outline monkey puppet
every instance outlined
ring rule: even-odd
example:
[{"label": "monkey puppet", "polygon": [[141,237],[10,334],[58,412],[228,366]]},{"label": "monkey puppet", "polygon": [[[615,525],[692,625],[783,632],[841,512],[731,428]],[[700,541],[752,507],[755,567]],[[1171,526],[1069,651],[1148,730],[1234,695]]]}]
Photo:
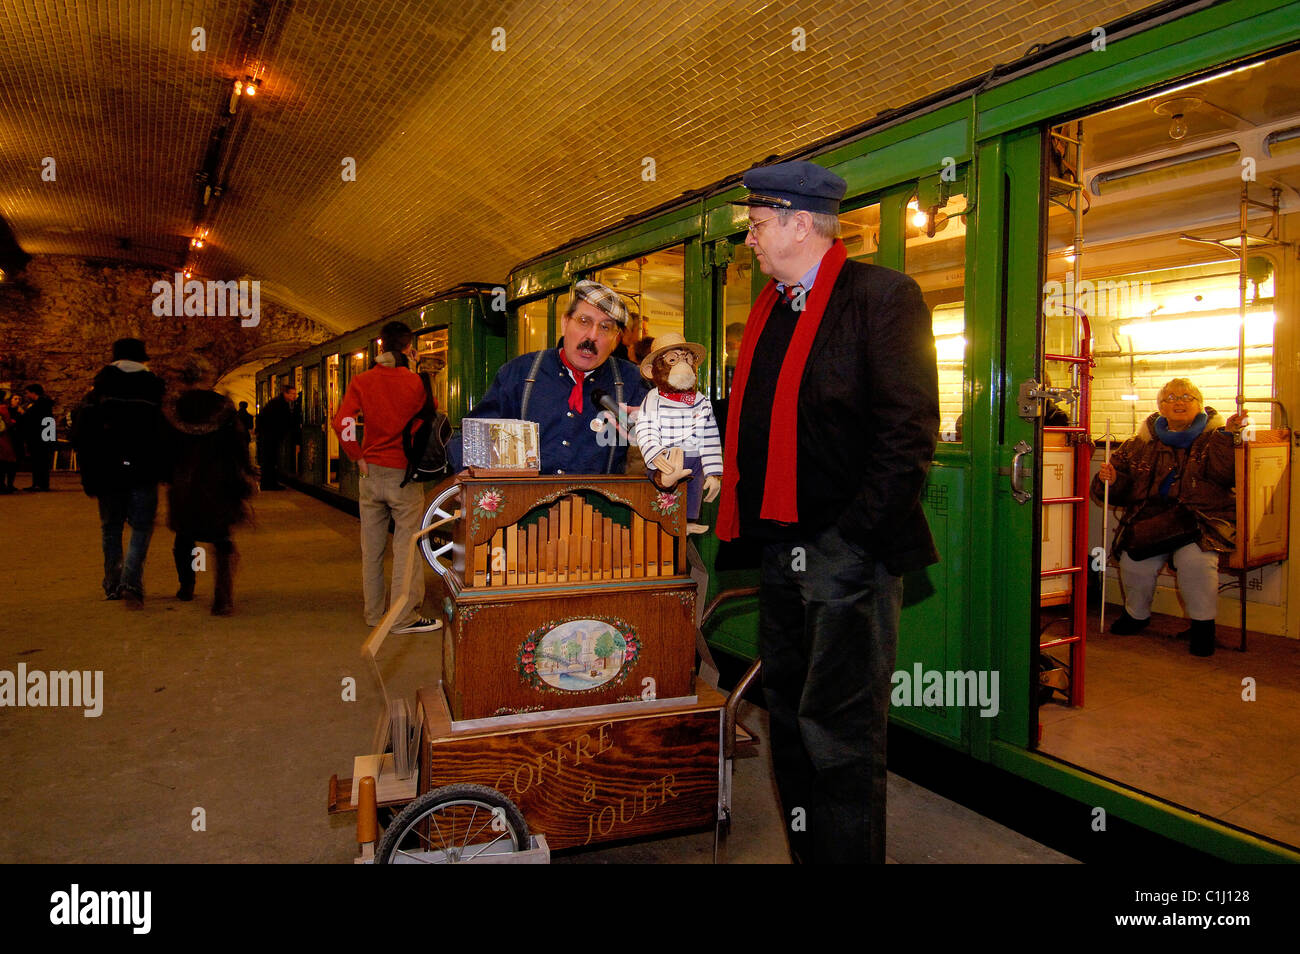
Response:
[{"label": "monkey puppet", "polygon": [[703,468],[704,481],[692,480],[687,485],[688,533],[704,533],[708,528],[697,523],[702,498],[710,502],[716,499],[721,488],[722,456],[718,427],[710,401],[696,390],[698,367],[705,355],[702,345],[685,341],[682,335],[671,332],[655,338],[651,351],[640,365],[641,375],[656,386],[646,395],[641,406],[636,427],[636,437],[653,483],[664,491],[672,490],[682,480]]}]

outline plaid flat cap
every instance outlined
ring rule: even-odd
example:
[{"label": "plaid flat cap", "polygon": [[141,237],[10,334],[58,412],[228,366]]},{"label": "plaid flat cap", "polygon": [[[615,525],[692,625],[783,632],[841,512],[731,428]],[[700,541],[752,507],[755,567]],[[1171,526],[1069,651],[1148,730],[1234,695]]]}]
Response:
[{"label": "plaid flat cap", "polygon": [[621,327],[626,328],[628,320],[628,314],[626,306],[620,295],[609,287],[591,280],[583,280],[576,283],[574,290],[574,298],[585,301],[598,308],[610,317]]}]

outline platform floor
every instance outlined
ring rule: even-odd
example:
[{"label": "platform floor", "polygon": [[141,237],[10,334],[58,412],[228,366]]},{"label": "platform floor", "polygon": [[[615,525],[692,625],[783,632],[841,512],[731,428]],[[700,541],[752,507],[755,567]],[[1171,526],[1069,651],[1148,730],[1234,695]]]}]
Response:
[{"label": "platform floor", "polygon": [[[170,534],[161,515],[147,562],[145,610],[136,613],[102,598],[99,586],[102,568],[96,507],[71,476],[55,474],[52,493],[0,496],[5,558],[0,565],[0,669],[103,671],[102,714],[88,719],[81,708],[14,708],[0,711],[0,750],[6,755],[0,790],[0,862],[349,862],[355,853],[353,815],[329,817],[324,808],[330,774],[351,775],[351,756],[368,750],[382,706],[378,680],[358,652],[367,632],[361,616],[357,520],[294,490],[258,496],[256,524],[236,537],[242,556],[233,618],[210,616],[211,574],[201,577],[195,602],[176,601]],[[981,862],[1065,863],[1072,860],[898,777],[890,776],[889,860],[909,864]],[[766,751],[736,762],[736,808],[727,857],[731,863],[788,861]],[[574,863],[707,862],[712,858],[712,834],[702,833],[560,855],[556,860]],[[438,678],[438,634],[389,638],[380,656],[388,692],[408,696]],[[750,709],[744,719],[762,732],[762,711]],[[355,702],[346,698],[348,680],[355,681]]]}]

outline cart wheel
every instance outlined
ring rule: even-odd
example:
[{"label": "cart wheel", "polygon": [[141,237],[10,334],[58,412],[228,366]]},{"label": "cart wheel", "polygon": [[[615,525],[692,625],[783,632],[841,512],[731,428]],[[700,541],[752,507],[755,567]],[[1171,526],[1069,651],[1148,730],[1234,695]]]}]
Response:
[{"label": "cart wheel", "polygon": [[498,855],[526,851],[530,843],[528,826],[521,812],[511,800],[489,787],[473,784],[454,784],[427,792],[408,805],[386,830],[376,850],[374,864],[417,863],[445,864],[470,862],[482,854]]},{"label": "cart wheel", "polygon": [[[442,575],[447,571],[438,558],[448,554],[453,550],[453,544],[450,527],[420,538],[420,545],[425,557],[431,568]],[[457,514],[454,504],[451,510],[444,509],[444,505],[456,500],[461,489],[459,484],[453,484],[432,500],[421,522],[421,529],[426,529],[432,524],[441,520],[451,518]]]}]

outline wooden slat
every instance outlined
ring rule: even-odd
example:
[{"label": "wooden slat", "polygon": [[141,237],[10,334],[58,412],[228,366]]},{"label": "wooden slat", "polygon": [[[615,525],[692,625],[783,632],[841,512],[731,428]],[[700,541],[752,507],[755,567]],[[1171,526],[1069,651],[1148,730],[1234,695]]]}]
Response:
[{"label": "wooden slat", "polygon": [[632,571],[630,575],[634,578],[639,578],[645,576],[644,560],[645,520],[639,515],[634,512],[632,516],[632,525],[630,529],[631,543],[631,565]]},{"label": "wooden slat", "polygon": [[538,521],[538,568],[537,583],[554,582],[549,575],[549,571],[554,567],[553,558],[548,562],[547,553],[547,546],[550,540],[549,534],[548,517],[544,516]]},{"label": "wooden slat", "polygon": [[562,537],[557,541],[556,560],[556,582],[563,583],[568,582],[569,578],[568,568],[569,564],[569,541],[567,537]]},{"label": "wooden slat", "polygon": [[621,550],[622,550],[621,559],[623,570],[622,574],[623,578],[628,578],[632,576],[634,572],[632,557],[631,538],[631,530],[627,527],[622,527],[621,532],[622,541]]},{"label": "wooden slat", "polygon": [[581,580],[581,563],[582,541],[579,535],[572,532],[568,540],[568,581],[577,582]]},{"label": "wooden slat", "polygon": [[652,521],[647,521],[644,528],[645,542],[644,571],[646,576],[656,578],[659,574],[659,525]]},{"label": "wooden slat", "polygon": [[489,552],[489,545],[485,543],[474,547],[473,564],[473,586],[478,587],[486,585]]},{"label": "wooden slat", "polygon": [[572,503],[571,496],[564,496],[559,503],[559,538],[563,540],[569,538],[571,531],[571,519]]},{"label": "wooden slat", "polygon": [[493,535],[491,543],[491,558],[489,578],[491,586],[504,586],[506,581],[505,562],[505,536],[504,529],[498,529]]},{"label": "wooden slat", "polygon": [[[557,563],[558,559],[557,548],[557,541],[552,538],[547,538],[545,545],[545,568],[544,579],[540,579],[539,582],[552,583],[557,582]],[[543,575],[539,573],[539,577]]]},{"label": "wooden slat", "polygon": [[518,537],[518,524],[511,524],[506,530],[506,579],[507,585],[518,585],[518,558],[519,554]]},{"label": "wooden slat", "polygon": [[673,557],[674,551],[673,542],[674,538],[669,532],[661,528],[660,547],[660,576],[673,576]]},{"label": "wooden slat", "polygon": [[592,572],[593,568],[591,550],[594,511],[592,506],[584,500],[581,507],[581,523],[580,534],[583,540],[583,554],[581,574],[581,580],[590,581],[593,577]]},{"label": "wooden slat", "polygon": [[538,548],[538,526],[535,522],[527,528],[526,537],[527,558],[526,567],[526,583],[531,585],[537,583]]},{"label": "wooden slat", "polygon": [[612,552],[613,522],[608,516],[602,519],[602,530],[601,534],[602,546],[602,579],[608,580],[613,578],[612,566]]}]

